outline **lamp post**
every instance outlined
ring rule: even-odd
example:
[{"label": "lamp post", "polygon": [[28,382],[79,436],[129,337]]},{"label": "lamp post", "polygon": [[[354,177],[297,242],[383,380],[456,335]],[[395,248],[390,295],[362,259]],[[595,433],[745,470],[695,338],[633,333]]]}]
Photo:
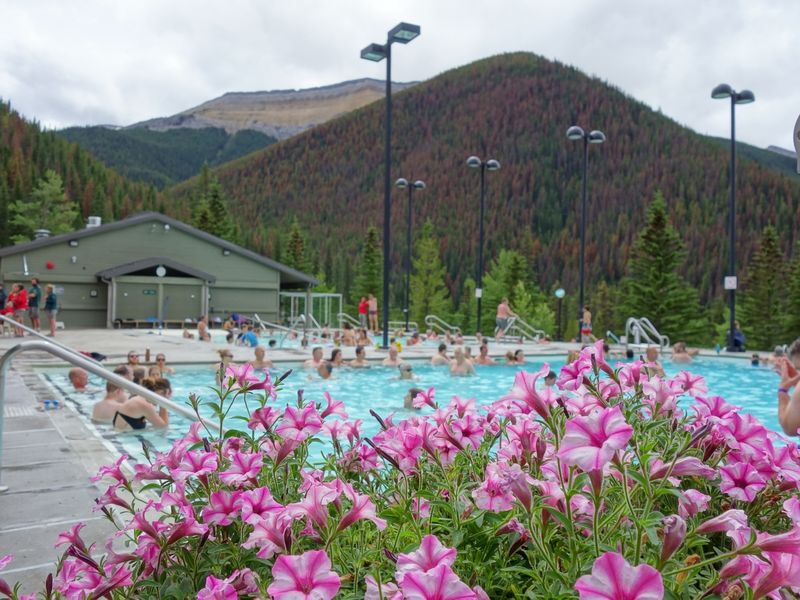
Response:
[{"label": "lamp post", "polygon": [[404,178],[400,178],[395,183],[396,187],[400,189],[408,189],[407,231],[406,263],[405,284],[405,302],[404,306],[405,320],[405,331],[409,331],[410,292],[411,257],[412,239],[412,212],[413,190],[423,190],[426,186],[424,182],[419,179],[412,184]]},{"label": "lamp post", "polygon": [[375,62],[386,59],[386,111],[384,177],[384,200],[383,245],[383,349],[388,348],[389,332],[389,284],[391,263],[390,258],[391,185],[390,180],[391,174],[391,47],[393,43],[406,44],[420,35],[421,28],[416,25],[401,22],[388,32],[387,40],[385,44],[372,43],[361,51],[361,58]]},{"label": "lamp post", "polygon": [[712,99],[725,99],[730,98],[731,112],[731,158],[729,178],[730,185],[729,206],[729,264],[728,275],[725,279],[725,289],[730,290],[729,303],[730,318],[727,351],[735,351],[735,297],[738,284],[736,277],[735,244],[736,202],[736,175],[735,118],[735,105],[740,104],[748,104],[755,101],[754,93],[746,89],[738,93],[727,84],[719,84],[712,90],[711,95]]},{"label": "lamp post", "polygon": [[558,300],[557,307],[557,329],[556,340],[561,341],[562,321],[562,303],[566,293],[563,288],[559,288],[553,293]]},{"label": "lamp post", "polygon": [[484,236],[485,194],[485,171],[495,171],[500,169],[500,164],[497,160],[491,159],[484,161],[476,156],[470,156],[467,160],[467,166],[471,168],[480,168],[480,209],[478,263],[476,283],[477,315],[476,333],[481,331],[481,310],[482,288],[483,258]]},{"label": "lamp post", "polygon": [[589,144],[600,144],[606,141],[605,135],[602,131],[594,130],[587,134],[580,126],[571,126],[566,133],[568,139],[574,141],[579,140],[583,141],[582,197],[580,240],[580,260],[578,316],[578,339],[581,340],[581,333],[583,317],[584,299],[585,261],[585,241],[587,198],[587,191]]}]

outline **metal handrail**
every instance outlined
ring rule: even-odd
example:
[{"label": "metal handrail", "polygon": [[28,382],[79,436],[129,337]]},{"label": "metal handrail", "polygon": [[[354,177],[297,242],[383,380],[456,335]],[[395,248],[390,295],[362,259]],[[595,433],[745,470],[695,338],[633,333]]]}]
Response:
[{"label": "metal handrail", "polygon": [[289,327],[285,327],[279,326],[285,332],[279,341],[279,347],[282,347],[285,340],[289,333],[295,333],[298,337],[305,334],[306,326],[302,332],[296,328],[297,321],[302,321],[305,327],[307,322],[304,314],[301,314],[296,317],[294,321],[289,323]]},{"label": "metal handrail", "polygon": [[535,328],[517,316],[513,316],[509,318],[509,322],[506,328],[506,333],[515,328],[519,332],[520,336],[536,341],[547,335],[543,330]]},{"label": "metal handrail", "polygon": [[649,319],[645,317],[636,318],[631,316],[626,322],[626,342],[629,346],[631,342],[631,335],[635,339],[634,343],[639,344],[642,337],[649,344],[657,344],[662,348],[668,348],[670,345],[669,337],[660,333]]},{"label": "metal handrail", "polygon": [[462,332],[460,327],[451,325],[436,315],[430,314],[425,317],[425,324],[432,329],[438,329],[442,333],[454,333],[461,334]]},{"label": "metal handrail", "polygon": [[19,327],[30,334],[45,341],[89,360],[100,366],[100,362],[90,357],[88,357],[61,343],[52,338],[48,338],[35,330],[21,323],[9,318],[4,315],[0,315],[0,320],[10,324],[14,327]]},{"label": "metal handrail", "polygon": [[[207,419],[198,416],[190,408],[182,406],[106,369],[102,365],[83,356],[70,349],[56,345],[49,341],[36,341],[32,340],[22,342],[12,347],[0,357],[0,478],[2,474],[2,445],[6,389],[7,369],[16,354],[26,351],[44,351],[100,377],[111,383],[132,393],[142,397],[157,405],[194,421],[200,421],[206,426],[218,432],[219,425]],[[0,485],[0,493],[8,488]]]},{"label": "metal handrail", "polygon": [[621,342],[619,337],[610,330],[606,330],[606,338],[610,338],[616,342],[614,343],[620,344]]},{"label": "metal handrail", "polygon": [[361,327],[361,323],[350,315],[344,312],[337,313],[337,318],[340,323],[345,322],[350,324],[355,327],[359,328]]},{"label": "metal handrail", "polygon": [[[405,321],[389,321],[389,327],[390,331],[394,330],[399,329],[405,330]],[[418,323],[414,321],[409,321],[408,324],[410,329],[415,329],[419,331]]]}]

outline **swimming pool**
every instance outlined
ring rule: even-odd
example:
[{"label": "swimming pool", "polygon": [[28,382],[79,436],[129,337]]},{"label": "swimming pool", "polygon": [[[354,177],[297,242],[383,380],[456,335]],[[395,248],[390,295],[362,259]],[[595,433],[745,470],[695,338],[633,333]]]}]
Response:
[{"label": "swimming pool", "polygon": [[[523,367],[505,366],[477,367],[477,376],[469,378],[450,377],[446,368],[432,367],[426,363],[413,363],[416,381],[399,380],[397,369],[375,366],[369,369],[336,369],[331,379],[324,381],[307,371],[297,368],[285,382],[278,399],[280,405],[295,402],[297,390],[304,389],[304,398],[323,403],[323,392],[328,391],[334,399],[343,401],[350,418],[363,420],[363,434],[369,436],[378,432],[379,425],[369,413],[370,408],[382,416],[395,412],[400,419],[414,413],[403,408],[403,398],[411,387],[427,388],[434,387],[439,404],[446,404],[453,395],[477,399],[479,403],[489,403],[499,398],[509,390],[518,371],[524,369],[530,371],[538,370],[545,361],[533,360]],[[778,383],[778,376],[769,367],[752,367],[744,361],[729,359],[695,359],[691,365],[675,365],[666,360],[664,367],[668,375],[672,376],[685,369],[705,377],[711,395],[718,395],[755,416],[769,429],[780,432],[777,416],[776,390]],[[188,420],[172,415],[169,430],[148,429],[143,432],[118,434],[106,426],[96,426],[99,433],[121,450],[135,458],[142,456],[141,444],[144,439],[160,450],[164,450],[187,430]],[[206,400],[213,397],[209,387],[214,381],[214,372],[211,366],[192,366],[178,369],[170,379],[173,387],[173,401],[180,402],[193,392]],[[104,394],[76,394],[72,392],[65,372],[50,372],[46,376],[88,422],[92,406]],[[547,361],[556,372],[563,364],[563,357]],[[104,382],[97,378],[91,378],[91,384],[97,388],[104,388]],[[279,366],[271,372],[276,378],[289,367]],[[244,414],[244,406],[234,408],[240,414]]]}]

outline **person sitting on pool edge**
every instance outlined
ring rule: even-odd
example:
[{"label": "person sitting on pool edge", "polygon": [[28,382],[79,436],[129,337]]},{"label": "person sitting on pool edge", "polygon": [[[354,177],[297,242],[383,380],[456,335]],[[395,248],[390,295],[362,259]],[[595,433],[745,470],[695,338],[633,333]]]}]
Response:
[{"label": "person sitting on pool edge", "polygon": [[[152,403],[140,396],[132,396],[118,407],[112,419],[112,424],[117,431],[144,430],[148,422],[155,427],[167,427],[169,423],[169,416],[165,407],[156,408]],[[145,388],[167,399],[171,397],[172,392],[170,382],[163,378],[146,378],[141,382]]]},{"label": "person sitting on pool edge", "polygon": [[783,359],[779,359],[781,379],[777,392],[778,398],[778,418],[785,435],[799,435],[800,426],[800,378],[800,338],[792,343]]}]

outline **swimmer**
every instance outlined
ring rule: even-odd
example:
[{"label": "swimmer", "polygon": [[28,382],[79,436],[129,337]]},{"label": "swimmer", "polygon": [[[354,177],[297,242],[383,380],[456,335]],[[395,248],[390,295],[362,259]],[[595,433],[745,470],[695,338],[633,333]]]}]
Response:
[{"label": "swimmer", "polygon": [[404,362],[402,358],[399,357],[398,349],[393,345],[389,347],[389,356],[382,361],[383,366],[391,366],[395,367],[398,366]]},{"label": "swimmer", "polygon": [[444,343],[439,343],[437,354],[433,355],[431,359],[431,365],[435,366],[446,365],[450,365],[450,360],[447,354],[447,345]]},{"label": "swimmer", "polygon": [[580,355],[579,351],[575,350],[569,350],[567,356],[566,360],[566,364],[571,364],[577,360],[579,360],[578,359]]},{"label": "swimmer", "polygon": [[[106,393],[103,399],[99,401],[94,405],[91,418],[93,422],[104,423],[111,423],[115,413],[119,407],[128,399],[128,395],[124,389],[110,382],[106,383]],[[129,380],[131,379],[128,369],[123,364],[114,369],[114,373]]]},{"label": "swimmer", "polygon": [[75,367],[68,372],[68,377],[75,391],[81,393],[86,393],[90,391],[88,387],[88,374],[84,369]]},{"label": "swimmer", "polygon": [[344,323],[342,333],[342,344],[345,346],[356,346],[356,332],[349,323]]},{"label": "swimmer", "polygon": [[659,346],[652,345],[647,347],[646,354],[646,362],[645,369],[649,376],[657,376],[662,378],[666,376],[662,365],[659,360]]},{"label": "swimmer", "polygon": [[263,346],[256,346],[254,350],[255,358],[248,363],[254,368],[252,369],[263,371],[273,367],[272,361],[265,358],[266,352]]},{"label": "swimmer", "polygon": [[322,379],[327,380],[331,378],[334,366],[326,362],[322,362],[317,369],[317,372]]},{"label": "swimmer", "polygon": [[343,367],[344,363],[341,349],[336,348],[332,350],[331,355],[329,361],[330,366],[335,367]]},{"label": "swimmer", "polygon": [[355,350],[355,359],[349,362],[348,366],[355,368],[368,368],[371,366],[366,359],[366,352],[364,347],[359,345]]},{"label": "swimmer", "polygon": [[511,351],[507,351],[504,356],[505,364],[506,366],[515,365],[516,363],[515,356],[513,352]]},{"label": "swimmer", "polygon": [[689,363],[692,361],[694,356],[698,354],[699,350],[689,350],[684,342],[676,342],[673,347],[671,359],[673,363]]},{"label": "swimmer", "polygon": [[544,381],[545,387],[551,388],[555,385],[557,379],[557,375],[555,371],[551,370],[545,377]]},{"label": "swimmer", "polygon": [[514,364],[519,365],[521,365],[526,364],[525,355],[524,357],[524,352],[522,349],[518,349],[514,354]]},{"label": "swimmer", "polygon": [[473,365],[466,358],[463,349],[460,347],[456,347],[454,354],[454,358],[450,364],[450,376],[470,376],[476,374]]},{"label": "swimmer", "polygon": [[465,359],[468,361],[472,364],[474,364],[475,358],[472,354],[472,348],[468,346],[465,346],[464,349]]},{"label": "swimmer", "polygon": [[409,339],[407,343],[408,346],[416,345],[422,342],[421,341],[421,340],[418,332],[414,332]]},{"label": "swimmer", "polygon": [[157,372],[156,377],[163,377],[168,374],[174,374],[174,369],[166,365],[166,359],[164,354],[160,353],[156,355],[156,363],[152,368],[151,366],[151,371],[156,370]]},{"label": "swimmer", "polygon": [[225,372],[227,368],[232,362],[234,357],[231,351],[226,349],[217,351],[221,361],[215,365],[216,377],[217,383],[221,385],[225,377]]},{"label": "swimmer", "polygon": [[[165,407],[156,408],[152,403],[140,396],[132,396],[118,407],[112,419],[112,424],[117,431],[144,430],[148,422],[155,427],[167,427],[169,423],[169,416]],[[169,400],[172,394],[170,382],[166,379],[160,378],[145,378],[142,383],[145,388]]]},{"label": "swimmer", "polygon": [[312,358],[307,360],[303,364],[303,368],[309,368],[318,369],[320,365],[324,362],[323,357],[323,348],[318,346],[313,348],[312,353]]},{"label": "swimmer", "polygon": [[132,376],[135,368],[140,366],[139,355],[136,351],[130,350],[127,355],[127,361],[125,364]]},{"label": "swimmer", "polygon": [[488,351],[488,347],[486,343],[482,343],[479,349],[479,354],[475,361],[476,364],[486,366],[491,365],[495,365],[496,361],[489,356]]},{"label": "swimmer", "polygon": [[418,379],[413,375],[413,368],[411,364],[406,363],[402,363],[398,366],[399,372],[399,380],[414,380]]},{"label": "swimmer", "polygon": [[787,356],[780,360],[781,380],[778,389],[778,418],[784,433],[788,435],[797,435],[800,428],[800,384],[800,374],[798,370],[800,366],[800,339],[793,341],[787,352]]}]

